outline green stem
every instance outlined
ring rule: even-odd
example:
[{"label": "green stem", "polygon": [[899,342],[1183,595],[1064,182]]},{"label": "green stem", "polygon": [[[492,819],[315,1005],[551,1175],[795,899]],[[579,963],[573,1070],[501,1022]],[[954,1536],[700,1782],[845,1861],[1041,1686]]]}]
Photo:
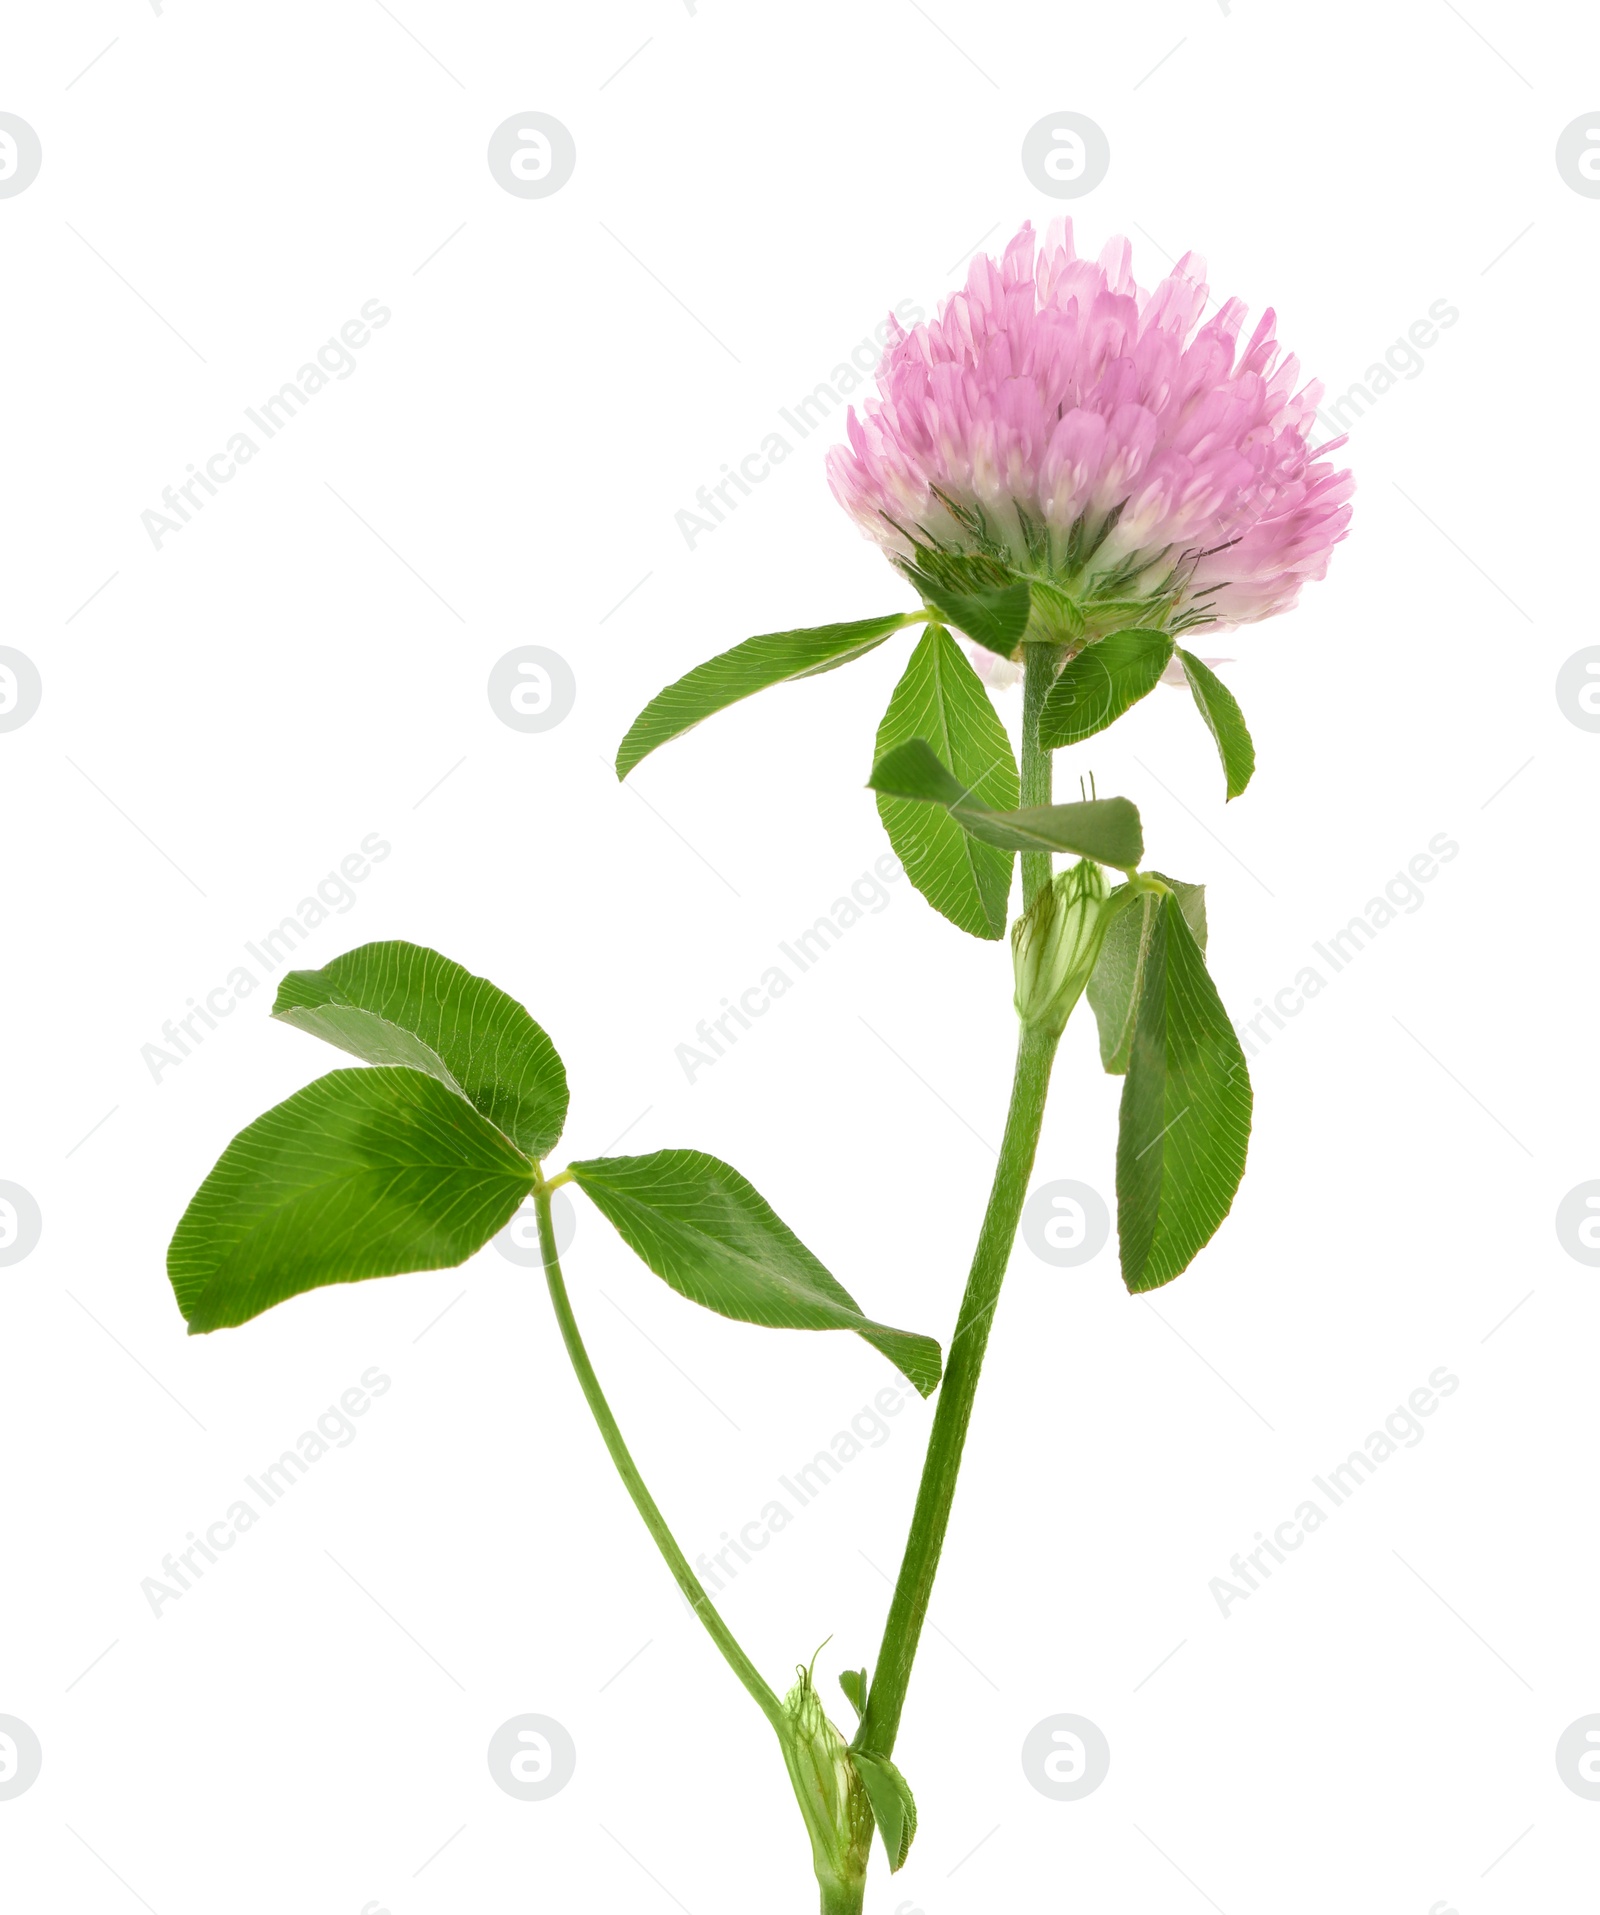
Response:
[{"label": "green stem", "polygon": [[546,1281],[566,1348],[585,1397],[621,1479],[679,1587],[729,1665],[783,1741],[787,1735],[787,1721],[780,1702],[726,1626],[682,1552],[648,1490],[628,1450],[590,1362],[575,1321],[558,1260],[550,1202],[552,1184],[541,1181],[533,1190]]},{"label": "green stem", "polygon": [[[910,1530],[856,1744],[868,1752],[891,1755],[951,1512],[962,1455],[991,1324],[1011,1252],[1036,1152],[1058,1036],[1024,1028],[1020,1035],[1010,1104],[1000,1155],[944,1372]],[[1020,797],[1023,808],[1052,803],[1052,755],[1038,743],[1038,717],[1059,665],[1060,646],[1030,641],[1025,647]],[[1023,909],[1052,878],[1050,853],[1022,853]]]},{"label": "green stem", "polygon": [[911,1671],[947,1530],[963,1450],[988,1337],[1032,1171],[1058,1037],[1024,1027],[1020,1037],[1011,1100],[998,1163],[940,1389],[908,1539],[869,1690],[867,1711],[855,1741],[863,1750],[888,1756],[893,1751]]},{"label": "green stem", "polygon": [[[1052,754],[1038,745],[1038,717],[1056,675],[1061,648],[1050,643],[1028,642],[1025,646],[1020,801],[1022,807],[1048,806],[1052,801]],[[1048,852],[1022,852],[1021,857],[1023,910],[1030,907],[1038,890],[1051,881],[1051,858]]]}]

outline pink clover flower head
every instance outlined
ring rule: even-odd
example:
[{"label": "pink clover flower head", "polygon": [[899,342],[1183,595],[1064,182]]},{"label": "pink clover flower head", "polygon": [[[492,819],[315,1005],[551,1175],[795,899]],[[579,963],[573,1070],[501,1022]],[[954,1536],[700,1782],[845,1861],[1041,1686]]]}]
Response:
[{"label": "pink clover flower head", "polygon": [[1310,449],[1321,384],[1300,385],[1297,359],[1280,356],[1270,308],[1240,349],[1245,306],[1231,298],[1208,319],[1204,261],[1191,252],[1150,292],[1133,282],[1129,242],[1114,238],[1095,263],[1076,256],[1069,220],[1053,223],[1041,248],[1026,223],[997,261],[981,255],[935,317],[907,332],[894,319],[878,375],[879,396],[848,416],[848,443],[831,449],[827,471],[836,498],[901,570],[979,584],[1026,576],[1034,588],[1028,637],[1075,644],[1136,624],[1174,632],[1205,624],[1226,628],[1268,617],[1293,605],[1303,581],[1324,577],[1332,547],[1346,535],[1353,478]]}]

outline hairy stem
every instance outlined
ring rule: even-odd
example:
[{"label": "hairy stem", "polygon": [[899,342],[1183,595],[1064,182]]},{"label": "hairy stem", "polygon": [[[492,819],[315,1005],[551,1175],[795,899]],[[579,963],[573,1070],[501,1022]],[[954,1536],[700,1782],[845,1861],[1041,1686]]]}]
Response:
[{"label": "hairy stem", "polygon": [[1058,1037],[1025,1028],[1020,1037],[1010,1106],[997,1167],[941,1385],[913,1517],[856,1745],[871,1753],[891,1755],[950,1517],[961,1459],[990,1328],[1031,1175]]},{"label": "hairy stem", "polygon": [[787,1735],[787,1724],[781,1704],[729,1630],[683,1554],[645,1484],[629,1452],[588,1357],[574,1317],[558,1259],[550,1203],[550,1185],[541,1181],[533,1191],[546,1280],[565,1345],[584,1395],[622,1482],[683,1594],[735,1674],[783,1740]]},{"label": "hairy stem", "polygon": [[[910,1530],[856,1744],[870,1753],[891,1755],[951,1513],[962,1455],[990,1329],[1032,1171],[1058,1037],[1025,1028],[1021,1031],[1003,1143],[944,1372]],[[1049,805],[1052,800],[1052,755],[1038,743],[1038,716],[1056,673],[1061,648],[1031,641],[1025,648],[1020,794],[1022,807]],[[1023,909],[1051,879],[1051,854],[1022,853]]]},{"label": "hairy stem", "polygon": [[[1023,697],[1020,803],[1023,808],[1049,805],[1052,801],[1052,755],[1038,744],[1038,717],[1057,672],[1061,647],[1049,643],[1030,642],[1025,645],[1025,669]],[[1051,881],[1051,855],[1047,852],[1022,852],[1021,857],[1023,909],[1030,907],[1038,890]]]}]

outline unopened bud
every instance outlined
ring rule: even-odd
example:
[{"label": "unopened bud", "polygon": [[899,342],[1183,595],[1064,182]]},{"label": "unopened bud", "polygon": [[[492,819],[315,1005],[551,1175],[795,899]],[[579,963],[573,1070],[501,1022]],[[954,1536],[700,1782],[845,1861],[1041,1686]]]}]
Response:
[{"label": "unopened bud", "polygon": [[1059,1036],[1089,980],[1100,951],[1107,923],[1107,885],[1099,864],[1086,859],[1058,875],[1039,892],[1028,912],[1014,923],[1011,932],[1015,979],[1015,1008],[1024,1025]]},{"label": "unopened bud", "polygon": [[782,1739],[787,1767],[812,1843],[815,1872],[824,1891],[824,1907],[833,1905],[828,1898],[848,1889],[858,1889],[864,1879],[873,1825],[872,1812],[860,1777],[851,1761],[845,1739],[823,1710],[808,1669],[800,1667],[799,1680],[783,1700],[788,1732]]}]

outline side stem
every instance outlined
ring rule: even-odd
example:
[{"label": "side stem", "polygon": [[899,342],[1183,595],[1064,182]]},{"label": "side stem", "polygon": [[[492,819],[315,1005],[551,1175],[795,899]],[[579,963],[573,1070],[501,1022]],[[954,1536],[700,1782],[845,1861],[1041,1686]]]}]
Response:
[{"label": "side stem", "polygon": [[566,1348],[587,1403],[622,1481],[676,1582],[723,1656],[787,1747],[787,1724],[781,1703],[729,1630],[683,1554],[647,1488],[629,1452],[588,1357],[574,1317],[558,1260],[550,1201],[550,1185],[542,1181],[533,1190],[546,1281]]}]

